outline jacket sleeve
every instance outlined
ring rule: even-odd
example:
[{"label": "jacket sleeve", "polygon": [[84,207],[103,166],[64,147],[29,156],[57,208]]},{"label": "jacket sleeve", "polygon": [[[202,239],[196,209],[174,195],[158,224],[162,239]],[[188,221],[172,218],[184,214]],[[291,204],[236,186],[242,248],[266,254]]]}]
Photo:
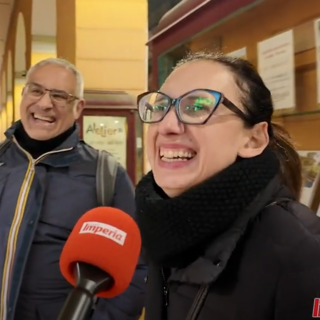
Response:
[{"label": "jacket sleeve", "polygon": [[296,251],[297,259],[287,263],[291,265],[291,267],[287,266],[289,270],[283,270],[282,276],[279,279],[275,304],[274,320],[305,320],[312,319],[314,303],[315,298],[320,298],[320,248],[317,243],[320,239],[314,243],[318,250],[311,252],[305,246],[305,250],[303,254],[298,247]]},{"label": "jacket sleeve", "polygon": [[[130,285],[124,293],[117,297],[110,299],[99,299],[91,319],[94,320],[138,320],[142,312],[144,306],[145,294],[145,278],[147,274],[147,269],[140,259],[137,266],[134,276]],[[121,167],[119,167],[117,174],[115,185],[115,190],[113,206],[122,210],[135,218],[134,189],[130,179],[125,170]]]}]

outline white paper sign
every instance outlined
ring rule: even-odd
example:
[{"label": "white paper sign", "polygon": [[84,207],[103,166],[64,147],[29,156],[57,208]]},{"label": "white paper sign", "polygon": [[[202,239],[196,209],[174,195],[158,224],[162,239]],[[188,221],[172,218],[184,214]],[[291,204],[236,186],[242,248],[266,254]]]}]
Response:
[{"label": "white paper sign", "polygon": [[101,150],[105,150],[109,152],[115,156],[120,164],[126,169],[127,149],[127,128],[126,117],[106,116],[83,116],[83,140],[94,148]]},{"label": "white paper sign", "polygon": [[235,58],[239,58],[246,59],[247,57],[246,47],[243,47],[243,48],[236,50],[227,54],[227,56],[230,56]]},{"label": "white paper sign", "polygon": [[290,108],[294,108],[296,106],[295,95],[295,67],[294,62],[293,31],[291,30],[258,43],[258,66],[259,72],[266,85],[271,92],[274,104],[274,109],[277,110]]},{"label": "white paper sign", "polygon": [[317,186],[318,186],[320,175],[320,151],[298,151],[301,159],[302,164],[303,180],[303,186],[300,201],[307,206],[311,206]]}]

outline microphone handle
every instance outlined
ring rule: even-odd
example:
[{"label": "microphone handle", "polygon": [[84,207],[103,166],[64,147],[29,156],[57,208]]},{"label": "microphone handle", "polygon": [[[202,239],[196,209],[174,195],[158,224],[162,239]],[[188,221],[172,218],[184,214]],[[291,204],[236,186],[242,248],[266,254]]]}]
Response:
[{"label": "microphone handle", "polygon": [[71,291],[57,320],[88,320],[92,310],[94,302],[94,297],[87,291],[83,289],[76,287]]}]

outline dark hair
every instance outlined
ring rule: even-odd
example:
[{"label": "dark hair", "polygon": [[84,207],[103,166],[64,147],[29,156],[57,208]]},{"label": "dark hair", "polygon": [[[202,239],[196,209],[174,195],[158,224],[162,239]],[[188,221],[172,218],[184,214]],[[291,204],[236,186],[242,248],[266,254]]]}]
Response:
[{"label": "dark hair", "polygon": [[302,169],[300,157],[296,150],[289,134],[282,126],[271,122],[274,109],[271,93],[264,83],[253,64],[246,60],[241,58],[236,58],[219,53],[209,52],[190,52],[187,56],[178,62],[175,68],[192,61],[206,60],[220,63],[229,68],[234,75],[236,83],[242,94],[242,104],[245,109],[245,113],[253,120],[251,123],[246,123],[246,125],[251,126],[260,122],[266,121],[269,125],[269,134],[270,140],[269,147],[275,152],[279,159],[281,167],[280,177],[283,184],[287,186],[296,199],[299,199],[302,186]]}]

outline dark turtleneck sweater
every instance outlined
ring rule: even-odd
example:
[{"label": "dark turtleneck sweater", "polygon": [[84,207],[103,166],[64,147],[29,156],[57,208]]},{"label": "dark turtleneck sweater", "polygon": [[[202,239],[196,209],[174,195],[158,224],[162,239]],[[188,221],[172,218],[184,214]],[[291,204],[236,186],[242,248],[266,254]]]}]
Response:
[{"label": "dark turtleneck sweater", "polygon": [[59,135],[55,137],[48,140],[36,140],[30,137],[22,126],[21,122],[14,134],[15,137],[20,146],[29,153],[35,160],[43,154],[51,151],[55,149],[59,146],[74,132],[76,128],[75,124],[70,128]]}]

